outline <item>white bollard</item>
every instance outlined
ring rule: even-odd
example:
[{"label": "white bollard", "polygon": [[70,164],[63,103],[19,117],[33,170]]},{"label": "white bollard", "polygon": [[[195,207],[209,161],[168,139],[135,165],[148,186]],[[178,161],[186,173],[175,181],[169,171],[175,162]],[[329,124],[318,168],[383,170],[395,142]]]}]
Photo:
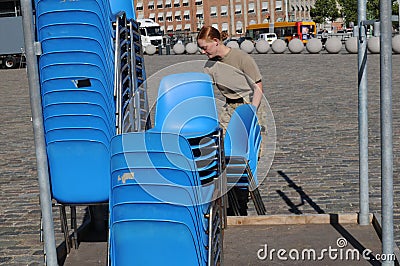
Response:
[{"label": "white bollard", "polygon": [[153,45],[151,44],[144,47],[144,52],[149,55],[152,55],[156,53],[156,47]]},{"label": "white bollard", "polygon": [[345,44],[345,48],[348,53],[354,54],[358,53],[358,37],[350,37],[350,38],[346,40]]},{"label": "white bollard", "polygon": [[303,52],[304,48],[304,46],[303,42],[299,39],[295,38],[290,41],[288,45],[288,48],[291,53],[296,54]]},{"label": "white bollard", "polygon": [[393,37],[392,42],[392,49],[394,53],[399,54],[400,54],[400,35],[397,35]]},{"label": "white bollard", "polygon": [[283,40],[279,39],[278,39],[276,40],[275,40],[272,44],[271,48],[274,53],[280,54],[285,52],[286,48],[286,44]]},{"label": "white bollard", "polygon": [[380,53],[380,37],[372,36],[374,37],[369,38],[367,44],[367,48],[369,52],[373,54],[377,54]]},{"label": "white bollard", "polygon": [[268,53],[268,52],[270,48],[270,47],[269,43],[265,40],[260,40],[256,42],[255,48],[258,53],[262,54],[264,53]]},{"label": "white bollard", "polygon": [[240,45],[240,49],[247,53],[251,54],[253,52],[254,48],[254,43],[249,40],[244,40]]},{"label": "white bollard", "polygon": [[183,54],[185,51],[185,47],[184,45],[180,43],[176,43],[173,47],[173,50],[175,54],[180,55],[178,54]]},{"label": "white bollard", "polygon": [[198,47],[196,43],[188,43],[185,48],[187,53],[190,54],[196,54],[198,51]]},{"label": "white bollard", "polygon": [[238,42],[234,41],[229,41],[226,45],[227,47],[234,48],[240,48]]},{"label": "white bollard", "polygon": [[342,47],[342,43],[340,38],[334,37],[332,37],[327,40],[325,44],[325,47],[328,53],[335,54],[339,53]]},{"label": "white bollard", "polygon": [[308,41],[306,45],[306,49],[308,52],[313,54],[318,53],[322,50],[322,43],[320,39],[314,38]]}]

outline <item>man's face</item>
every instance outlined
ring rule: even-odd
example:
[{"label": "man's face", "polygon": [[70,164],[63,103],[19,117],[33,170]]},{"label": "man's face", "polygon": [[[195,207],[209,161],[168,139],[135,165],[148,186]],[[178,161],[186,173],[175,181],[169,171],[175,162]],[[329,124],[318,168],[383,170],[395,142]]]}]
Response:
[{"label": "man's face", "polygon": [[217,51],[218,43],[219,43],[217,39],[211,40],[198,39],[198,46],[200,49],[201,53],[207,55],[209,59],[216,57],[217,55]]}]

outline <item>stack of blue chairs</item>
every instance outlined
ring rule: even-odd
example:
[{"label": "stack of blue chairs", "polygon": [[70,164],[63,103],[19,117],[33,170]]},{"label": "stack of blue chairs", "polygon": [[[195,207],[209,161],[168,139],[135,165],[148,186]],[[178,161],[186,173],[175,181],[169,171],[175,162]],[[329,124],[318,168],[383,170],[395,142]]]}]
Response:
[{"label": "stack of blue chairs", "polygon": [[223,158],[222,143],[222,131],[219,126],[218,115],[214,95],[212,81],[209,75],[203,73],[193,72],[174,74],[164,77],[160,83],[156,105],[155,122],[155,126],[149,131],[158,132],[170,132],[180,134],[189,140],[195,159],[202,182],[206,183],[218,178],[222,171],[221,167]]},{"label": "stack of blue chairs", "polygon": [[74,233],[75,247],[78,247],[76,216],[76,205],[88,205],[107,204],[109,199],[110,183],[110,142],[115,133],[114,68],[114,56],[112,19],[109,2],[100,0],[60,1],[43,0],[35,1],[37,41],[41,44],[41,54],[38,61],[45,134],[49,167],[52,197],[60,207],[61,217],[61,225],[68,253],[71,245],[66,215],[65,206],[71,206],[71,222]]},{"label": "stack of blue chairs", "polygon": [[210,235],[218,230],[220,241],[221,237],[220,218],[215,224],[210,216],[213,208],[213,194],[215,190],[215,185],[202,186],[190,145],[185,137],[172,133],[143,132],[118,135],[112,139],[112,154],[111,161],[112,179],[110,203],[110,255],[111,265],[207,265],[211,257],[211,247],[222,247],[212,241]]},{"label": "stack of blue chairs", "polygon": [[111,11],[107,1],[97,0],[64,1],[38,0],[36,4],[36,22],[38,40],[41,44],[42,52],[39,58],[39,69],[45,132],[53,198],[62,204],[83,204],[107,202],[109,197],[109,179],[110,141],[115,133],[115,107],[113,91],[114,84],[113,77],[114,68],[113,51],[113,33],[111,21]]},{"label": "stack of blue chairs", "polygon": [[258,158],[262,141],[260,127],[256,113],[256,107],[250,104],[245,104],[236,108],[229,122],[224,140],[224,144],[226,159],[226,172],[229,192],[230,206],[233,207],[233,212],[237,215],[239,214],[237,198],[235,192],[232,188],[235,187],[241,189],[249,189],[250,195],[253,201],[258,214],[265,214],[266,210],[258,189],[259,184],[257,174]]},{"label": "stack of blue chairs", "polygon": [[110,229],[110,265],[215,265],[221,260],[223,220],[225,213],[220,199],[222,187],[220,178],[223,156],[223,152],[220,148],[222,143],[211,79],[207,74],[193,72],[166,76],[161,80],[156,107],[155,127],[142,133],[128,133],[115,136],[111,143],[111,170],[110,215],[109,225]]}]

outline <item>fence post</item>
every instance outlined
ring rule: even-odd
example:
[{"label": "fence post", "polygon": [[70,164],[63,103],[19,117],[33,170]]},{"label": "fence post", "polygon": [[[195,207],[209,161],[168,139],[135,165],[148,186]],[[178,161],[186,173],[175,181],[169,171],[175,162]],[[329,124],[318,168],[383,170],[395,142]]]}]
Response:
[{"label": "fence post", "polygon": [[362,22],[366,19],[366,0],[359,0],[358,3],[358,77],[358,113],[359,135],[359,203],[360,207],[359,220],[359,225],[369,225],[369,193],[368,160],[368,96],[367,73],[367,46],[366,29]]},{"label": "fence post", "polygon": [[35,51],[34,38],[32,1],[28,0],[21,0],[21,6],[23,17],[23,26],[25,46],[26,56],[26,63],[28,76],[31,108],[32,114],[34,138],[37,162],[37,166],[38,180],[40,192],[40,201],[44,239],[44,249],[46,264],[52,266],[57,265],[57,258],[52,211],[51,195],[50,190],[47,155],[44,133],[42,110],[39,78],[37,60]]},{"label": "fence post", "polygon": [[[381,182],[382,186],[381,190],[382,202],[381,200],[382,216],[382,254],[391,256],[394,252],[393,223],[393,169],[392,114],[392,22],[391,18],[392,14],[392,1],[380,1],[380,86],[381,140]],[[383,260],[381,264],[387,266],[394,265],[394,260]]]}]

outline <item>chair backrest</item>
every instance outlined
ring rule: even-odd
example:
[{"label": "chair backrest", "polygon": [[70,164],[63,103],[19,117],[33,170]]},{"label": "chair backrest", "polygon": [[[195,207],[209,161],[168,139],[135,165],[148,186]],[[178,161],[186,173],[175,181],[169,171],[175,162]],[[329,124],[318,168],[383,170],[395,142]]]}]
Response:
[{"label": "chair backrest", "polygon": [[256,113],[256,107],[250,104],[245,104],[236,108],[230,119],[227,129],[224,141],[225,152],[227,156],[241,156],[245,157],[249,159],[249,154],[254,148],[254,144],[257,138],[256,134],[261,133],[257,130],[258,120]]},{"label": "chair backrest", "polygon": [[[209,199],[204,197],[203,190],[198,172],[189,143],[185,138],[179,135],[171,133],[143,132],[133,132],[115,136],[111,142],[111,165],[112,187],[120,185],[132,183],[143,184],[156,184],[179,187],[188,191],[195,196],[195,200],[198,204],[208,202]],[[165,197],[161,195],[157,197]],[[186,203],[179,203],[185,205]]]},{"label": "chair backrest", "polygon": [[212,82],[210,76],[204,73],[188,72],[187,73],[175,74],[170,75],[163,78],[160,83],[156,107],[155,122],[155,130],[165,132],[173,132],[182,134],[186,137],[195,137],[205,135],[215,131],[218,127],[218,116],[215,101]]}]

